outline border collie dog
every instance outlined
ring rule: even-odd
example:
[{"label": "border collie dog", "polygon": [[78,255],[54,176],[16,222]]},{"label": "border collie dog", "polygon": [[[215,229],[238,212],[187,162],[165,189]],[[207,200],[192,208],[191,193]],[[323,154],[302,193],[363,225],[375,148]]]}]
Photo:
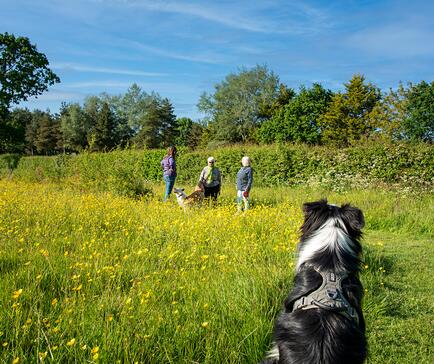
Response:
[{"label": "border collie dog", "polygon": [[326,199],[303,204],[304,222],[301,228],[302,235],[298,248],[298,257],[293,289],[285,301],[283,309],[276,321],[273,334],[274,340],[273,348],[261,364],[360,364],[364,362],[367,354],[367,344],[365,336],[365,325],[361,308],[363,288],[359,278],[361,247],[360,241],[364,224],[364,218],[361,210],[348,204],[344,204],[340,207],[328,204]]}]

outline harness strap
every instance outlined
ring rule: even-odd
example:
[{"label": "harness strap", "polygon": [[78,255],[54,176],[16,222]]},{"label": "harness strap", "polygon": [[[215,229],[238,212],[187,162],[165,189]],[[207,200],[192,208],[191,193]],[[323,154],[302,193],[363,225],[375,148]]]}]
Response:
[{"label": "harness strap", "polygon": [[347,273],[336,272],[330,271],[322,272],[314,268],[322,277],[323,281],[320,287],[316,290],[294,301],[292,312],[293,311],[300,309],[320,308],[339,313],[351,320],[354,320],[358,325],[359,319],[357,312],[350,304],[343,294],[342,281],[348,277]]}]

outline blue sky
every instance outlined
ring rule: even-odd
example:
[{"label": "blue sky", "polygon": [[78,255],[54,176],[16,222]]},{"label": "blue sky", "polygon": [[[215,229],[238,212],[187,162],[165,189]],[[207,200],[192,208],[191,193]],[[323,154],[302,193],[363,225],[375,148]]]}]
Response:
[{"label": "blue sky", "polygon": [[238,71],[242,67],[250,68],[258,64],[265,64],[280,77],[281,82],[296,89],[301,85],[311,85],[314,81],[336,91],[356,73],[363,73],[368,80],[385,90],[398,85],[399,81],[407,82],[434,81],[434,1],[350,1],[291,1],[271,0],[239,1],[77,0],[0,0],[0,31],[28,37],[49,58],[50,66],[61,79],[61,83],[51,87],[49,91],[20,105],[30,108],[47,109],[57,112],[62,101],[82,103],[86,96],[106,92],[110,94],[123,94],[132,83],[137,83],[148,93],[155,91],[172,101],[177,116],[202,117],[195,106],[202,92],[212,92],[215,84],[222,81],[227,74]]}]

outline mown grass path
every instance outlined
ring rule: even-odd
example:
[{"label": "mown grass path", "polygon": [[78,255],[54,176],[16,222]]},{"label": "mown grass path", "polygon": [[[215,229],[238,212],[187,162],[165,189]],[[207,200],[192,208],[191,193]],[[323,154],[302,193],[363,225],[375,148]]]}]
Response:
[{"label": "mown grass path", "polygon": [[369,363],[423,363],[430,364],[434,362],[434,245],[431,239],[403,234],[393,234],[382,232],[369,232],[366,236],[366,243],[382,241],[381,258],[386,271],[384,277],[384,290],[381,294],[374,288],[374,293],[368,293],[365,302],[367,306],[372,308],[371,312],[367,317],[367,327],[370,349]]}]

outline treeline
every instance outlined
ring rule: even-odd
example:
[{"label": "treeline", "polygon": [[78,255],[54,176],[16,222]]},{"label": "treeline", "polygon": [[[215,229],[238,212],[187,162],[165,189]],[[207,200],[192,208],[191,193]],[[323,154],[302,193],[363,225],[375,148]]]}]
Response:
[{"label": "treeline", "polygon": [[194,138],[194,133],[197,128],[200,132],[201,127],[190,120],[185,118],[177,119],[171,102],[156,93],[146,94],[141,88],[134,83],[125,94],[116,96],[105,94],[87,97],[82,106],[78,103],[63,103],[58,114],[53,114],[48,111],[21,109],[16,109],[10,112],[3,128],[0,151],[14,153],[24,153],[32,155],[50,155],[67,152],[80,152],[84,150],[95,151],[106,151],[133,145],[139,148],[159,148],[173,143],[182,144],[181,139],[188,142],[190,147],[195,147],[197,142]]},{"label": "treeline", "polygon": [[209,148],[236,143],[269,144],[279,142],[305,143],[311,145],[331,145],[339,147],[346,147],[367,140],[408,141],[432,142],[434,138],[434,82],[403,85],[384,93],[361,75],[355,75],[346,83],[342,92],[334,92],[318,84],[294,90],[281,83],[276,75],[265,66],[257,66],[251,69],[243,69],[234,74],[230,74],[220,83],[215,85],[214,93],[201,95],[197,107],[207,116],[197,122],[189,118],[177,118],[171,101],[154,92],[147,93],[134,83],[124,94],[114,96],[106,94],[88,97],[82,105],[78,103],[63,103],[58,113],[18,108],[7,113],[0,122],[0,153],[16,153],[34,155],[47,155],[84,151],[108,151],[117,148],[133,147],[140,148],[163,148],[172,144],[192,149]]}]

